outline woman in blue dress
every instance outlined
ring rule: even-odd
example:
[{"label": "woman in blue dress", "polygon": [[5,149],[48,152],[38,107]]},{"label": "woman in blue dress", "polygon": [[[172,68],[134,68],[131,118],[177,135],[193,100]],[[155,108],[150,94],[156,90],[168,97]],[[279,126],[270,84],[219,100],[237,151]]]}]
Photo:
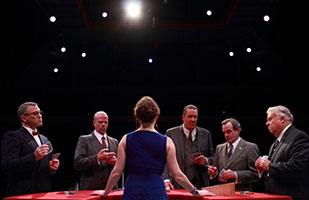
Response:
[{"label": "woman in blue dress", "polygon": [[171,139],[162,134],[158,133],[155,129],[156,122],[160,114],[160,110],[156,102],[150,96],[145,96],[138,101],[134,109],[134,113],[136,120],[140,125],[138,129],[123,136],[118,147],[118,158],[115,167],[111,173],[106,187],[104,192],[104,196],[107,196],[121,176],[125,167],[127,167],[128,176],[126,181],[123,200],[166,200],[168,199],[162,175],[166,162],[173,176],[182,187],[189,191],[195,196],[213,195],[208,190],[197,190],[190,182],[187,177],[183,174],[178,165],[176,158],[175,147]]}]

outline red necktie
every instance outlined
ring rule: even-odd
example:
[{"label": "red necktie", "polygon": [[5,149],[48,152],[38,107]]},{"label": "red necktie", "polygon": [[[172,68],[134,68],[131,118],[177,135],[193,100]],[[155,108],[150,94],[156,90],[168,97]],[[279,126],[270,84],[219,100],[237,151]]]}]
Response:
[{"label": "red necktie", "polygon": [[39,135],[41,134],[37,131],[33,131],[33,135]]},{"label": "red necktie", "polygon": [[102,144],[103,148],[107,148],[107,145],[105,137],[103,135],[102,140]]}]

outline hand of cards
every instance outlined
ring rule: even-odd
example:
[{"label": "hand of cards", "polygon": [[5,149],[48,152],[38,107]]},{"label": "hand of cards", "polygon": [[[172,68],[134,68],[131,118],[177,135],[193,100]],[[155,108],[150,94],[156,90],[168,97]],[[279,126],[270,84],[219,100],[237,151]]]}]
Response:
[{"label": "hand of cards", "polygon": [[51,159],[51,160],[56,159],[60,156],[61,153],[57,153],[53,154],[52,158]]},{"label": "hand of cards", "polygon": [[202,155],[201,152],[197,152],[192,154],[188,157],[192,160],[193,161],[198,157]]}]

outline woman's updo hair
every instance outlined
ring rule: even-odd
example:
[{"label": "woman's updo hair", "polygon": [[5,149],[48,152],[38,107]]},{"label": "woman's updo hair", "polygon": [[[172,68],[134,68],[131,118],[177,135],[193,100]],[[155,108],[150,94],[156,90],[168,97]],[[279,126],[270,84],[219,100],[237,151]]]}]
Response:
[{"label": "woman's updo hair", "polygon": [[152,98],[148,96],[144,96],[138,101],[134,109],[134,115],[136,118],[137,119],[144,123],[145,122],[152,122],[156,116],[160,115],[160,109],[157,104]]}]

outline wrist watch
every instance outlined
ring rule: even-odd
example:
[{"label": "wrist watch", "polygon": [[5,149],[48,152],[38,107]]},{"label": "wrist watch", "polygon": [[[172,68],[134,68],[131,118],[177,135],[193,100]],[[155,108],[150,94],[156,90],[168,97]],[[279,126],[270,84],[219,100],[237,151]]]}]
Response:
[{"label": "wrist watch", "polygon": [[193,190],[191,193],[193,196],[199,196],[198,190],[195,186]]}]

